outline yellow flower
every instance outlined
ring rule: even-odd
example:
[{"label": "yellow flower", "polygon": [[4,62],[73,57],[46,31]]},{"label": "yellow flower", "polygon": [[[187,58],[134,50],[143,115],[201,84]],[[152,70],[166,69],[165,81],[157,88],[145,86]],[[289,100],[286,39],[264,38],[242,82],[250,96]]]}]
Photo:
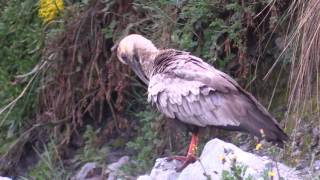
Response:
[{"label": "yellow flower", "polygon": [[269,177],[275,177],[276,173],[273,171],[269,171],[268,174]]},{"label": "yellow flower", "polygon": [[220,156],[220,159],[224,165],[225,161],[226,162],[225,156],[221,155],[223,156]]},{"label": "yellow flower", "polygon": [[262,144],[260,143],[257,144],[255,149],[258,150],[260,150],[262,148]]},{"label": "yellow flower", "polygon": [[59,13],[61,11],[64,9],[64,4],[63,0],[40,0],[39,15],[39,17],[41,17],[45,23],[46,23],[54,19]]}]

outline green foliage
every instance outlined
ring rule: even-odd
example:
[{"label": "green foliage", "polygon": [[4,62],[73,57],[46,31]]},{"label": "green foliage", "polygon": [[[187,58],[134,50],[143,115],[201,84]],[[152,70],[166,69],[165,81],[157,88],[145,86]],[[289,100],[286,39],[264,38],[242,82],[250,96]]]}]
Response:
[{"label": "green foliage", "polygon": [[236,160],[233,160],[231,166],[230,171],[224,170],[222,172],[222,179],[225,180],[237,180],[241,179],[246,180],[253,180],[253,177],[249,175],[250,176],[245,177],[246,173],[248,167],[242,164],[236,162]]},{"label": "green foliage", "polygon": [[[184,50],[193,52],[212,63],[216,61],[220,69],[223,69],[228,62],[235,57],[237,52],[224,52],[227,46],[233,46],[243,50],[245,47],[242,36],[246,29],[242,24],[242,16],[245,10],[239,3],[238,1],[232,1],[224,6],[220,1],[205,0],[201,1],[192,0],[182,7],[181,12],[178,17],[178,22],[180,21],[184,23],[179,23],[173,33],[172,40],[174,43],[178,44],[179,48]],[[218,57],[217,52],[226,53],[226,56]],[[231,44],[226,44],[227,40]],[[251,8],[247,8],[249,11]]]},{"label": "green foliage", "polygon": [[[30,77],[16,84],[15,79],[15,75],[24,74],[32,70],[35,64],[39,61],[43,42],[42,24],[37,15],[37,10],[38,0],[26,0],[22,2],[17,0],[11,0],[13,1],[8,1],[1,6],[0,21],[0,42],[1,46],[0,51],[0,100],[0,109],[2,108],[14,100],[22,91]],[[0,144],[9,143],[21,128],[25,125],[35,112],[36,104],[36,94],[35,90],[38,83],[33,83],[23,98],[6,111],[0,115],[0,129],[1,133],[0,138]]]},{"label": "green foliage", "polygon": [[[247,2],[242,5],[240,1],[234,0],[223,2],[216,0],[190,0],[186,2],[181,1],[163,0],[157,2],[145,0],[137,0],[136,5],[152,12],[152,16],[159,21],[169,22],[168,24],[173,24],[173,28],[166,33],[170,33],[172,45],[177,47],[177,49],[188,51],[203,58],[211,63],[216,63],[219,69],[224,69],[227,64],[232,60],[238,59],[241,52],[246,52],[247,27],[253,24],[245,24],[249,22],[245,15],[253,15],[257,13],[255,8],[265,1],[263,1],[256,3]],[[170,15],[173,9],[178,9],[178,13],[172,17]]]},{"label": "green foliage", "polygon": [[[58,150],[54,143],[53,139],[48,145],[44,147],[44,151],[41,153],[36,150],[37,153],[40,159],[36,165],[29,172],[28,176],[34,179],[69,179],[70,173],[65,168],[62,161],[58,155]],[[79,150],[73,160],[74,164],[73,165],[74,167],[78,166],[87,162],[102,162],[105,158],[109,149],[105,147],[100,148],[96,146],[97,137],[97,133],[99,133],[99,129],[95,130],[89,125],[87,125],[85,133],[83,135],[85,142],[84,147]]]},{"label": "green foliage", "polygon": [[29,173],[29,177],[33,177],[30,179],[68,179],[69,175],[66,171],[61,160],[56,160],[53,158],[57,157],[55,153],[58,152],[55,150],[57,150],[55,145],[53,141],[52,141],[44,148],[44,152],[40,154],[40,152],[36,150],[38,155],[40,159],[36,165],[31,169]]},{"label": "green foliage", "polygon": [[[248,174],[247,173],[248,168],[247,166],[237,162],[235,158],[231,161],[231,165],[230,170],[223,170],[222,173],[222,180],[252,180],[254,179],[252,175]],[[258,175],[259,179],[268,180],[273,179],[276,174],[274,171],[274,164],[272,163],[267,163],[264,168],[262,172]],[[280,179],[284,179],[284,178],[280,176]]]},{"label": "green foliage", "polygon": [[83,136],[85,140],[85,145],[83,149],[82,148],[79,154],[78,153],[76,159],[79,159],[82,163],[89,162],[94,162],[92,161],[98,162],[102,161],[107,155],[108,150],[109,151],[107,147],[98,148],[96,144],[97,138],[97,133],[99,133],[100,129],[94,130],[92,126],[88,125],[86,126],[86,130]]},{"label": "green foliage", "polygon": [[127,143],[128,148],[130,148],[136,151],[137,155],[134,159],[134,163],[127,167],[126,167],[128,171],[133,171],[136,173],[140,172],[140,173],[144,172],[150,168],[154,162],[154,161],[157,156],[156,150],[158,146],[162,144],[162,142],[159,136],[157,128],[157,124],[160,123],[156,121],[158,115],[157,113],[149,110],[139,112],[136,116],[140,122],[138,135],[134,140]]},{"label": "green foliage", "polygon": [[112,21],[109,25],[110,26],[105,27],[102,31],[104,34],[106,39],[112,38],[113,36],[113,31],[116,25],[116,21]]}]

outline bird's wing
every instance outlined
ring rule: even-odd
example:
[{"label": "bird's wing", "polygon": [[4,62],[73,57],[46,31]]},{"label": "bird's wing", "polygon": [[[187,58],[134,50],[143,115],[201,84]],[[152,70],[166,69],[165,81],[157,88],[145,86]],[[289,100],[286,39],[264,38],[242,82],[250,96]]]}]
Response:
[{"label": "bird's wing", "polygon": [[[245,113],[245,107],[239,106],[234,109],[234,100],[232,100],[233,96],[226,94],[232,91],[237,92],[236,87],[229,83],[224,84],[223,78],[219,76],[211,76],[214,74],[197,72],[191,72],[188,70],[176,70],[170,73],[160,73],[151,77],[148,89],[148,99],[157,106],[160,111],[171,118],[176,118],[186,123],[203,127],[208,125],[219,126],[237,126],[241,123],[237,120],[237,116],[240,116]],[[215,84],[211,86],[206,83],[206,81],[215,81]]]},{"label": "bird's wing", "polygon": [[244,90],[230,77],[222,72],[215,69],[200,59],[190,55],[188,56],[195,60],[187,61],[182,65],[176,64],[176,68],[170,68],[170,71],[159,73],[151,77],[148,89],[148,100],[155,104],[160,111],[171,118],[176,118],[186,123],[199,126],[218,126],[227,127],[236,130],[240,130],[249,132],[261,137],[261,131],[262,129],[267,139],[281,142],[287,139],[287,135],[283,132],[277,122],[257,100],[249,93]]}]

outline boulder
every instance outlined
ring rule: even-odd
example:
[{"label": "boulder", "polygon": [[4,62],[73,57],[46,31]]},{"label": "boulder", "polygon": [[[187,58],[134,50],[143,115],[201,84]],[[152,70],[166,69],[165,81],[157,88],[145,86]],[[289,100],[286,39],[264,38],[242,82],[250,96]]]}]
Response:
[{"label": "boulder", "polygon": [[0,176],[0,180],[12,180],[12,179],[8,177],[4,177]]},{"label": "boulder", "polygon": [[267,157],[261,157],[251,153],[246,152],[234,145],[218,139],[213,139],[206,144],[199,159],[195,162],[187,166],[183,171],[179,173],[175,171],[175,168],[180,166],[181,162],[175,160],[171,161],[167,161],[167,158],[161,158],[157,159],[150,175],[145,175],[138,177],[138,180],[190,180],[225,179],[275,179],[298,180],[302,178],[298,176],[297,171],[281,163],[274,161]]}]

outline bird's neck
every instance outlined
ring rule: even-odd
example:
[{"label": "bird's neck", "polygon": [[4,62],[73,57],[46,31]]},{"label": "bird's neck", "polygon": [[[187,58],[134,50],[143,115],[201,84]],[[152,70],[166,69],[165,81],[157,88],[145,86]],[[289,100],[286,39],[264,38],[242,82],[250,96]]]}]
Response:
[{"label": "bird's neck", "polygon": [[157,50],[153,50],[151,51],[141,51],[139,52],[140,58],[141,67],[147,78],[150,79],[151,74],[153,69],[154,63],[154,61],[159,51]]}]

